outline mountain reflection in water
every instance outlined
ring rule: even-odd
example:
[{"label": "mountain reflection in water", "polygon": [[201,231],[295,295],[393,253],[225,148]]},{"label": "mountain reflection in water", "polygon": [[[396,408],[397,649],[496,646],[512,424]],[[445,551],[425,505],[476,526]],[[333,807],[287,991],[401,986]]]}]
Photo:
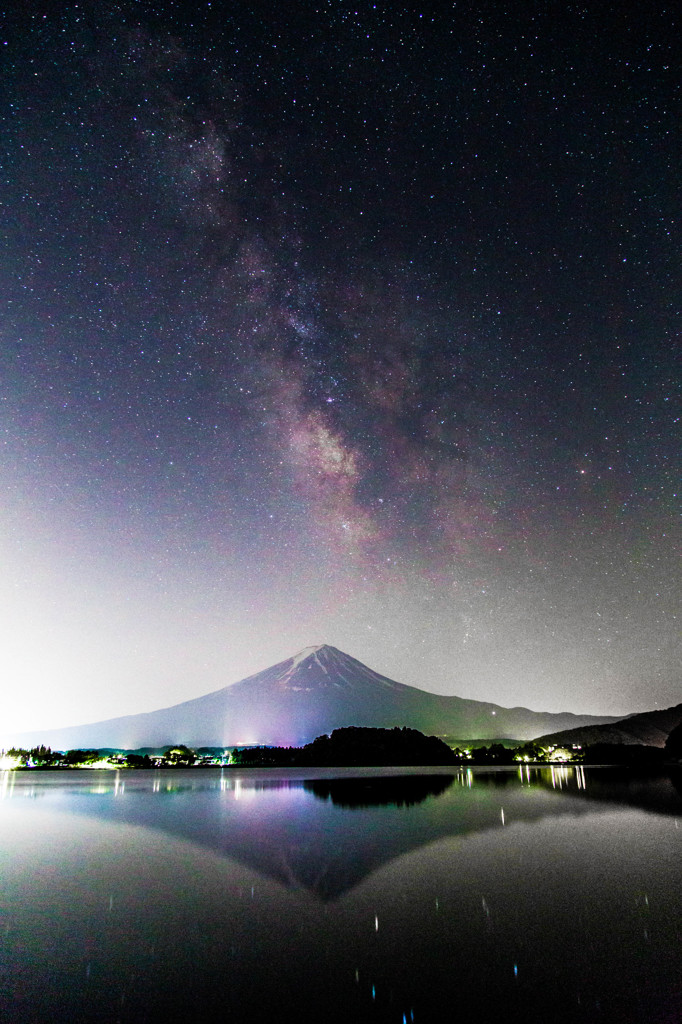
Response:
[{"label": "mountain reflection in water", "polygon": [[[47,795],[60,781],[69,793],[68,804],[70,812],[143,826],[185,840],[234,860],[290,888],[303,888],[322,901],[335,900],[380,867],[419,848],[445,838],[459,838],[545,818],[607,813],[615,806],[627,805],[665,814],[682,814],[682,801],[669,773],[644,777],[624,769],[589,769],[589,787],[583,767],[523,768],[515,770],[450,770],[422,775],[413,770],[320,769],[318,778],[266,769],[245,771],[122,772],[112,781],[98,773],[82,772],[97,783],[63,774],[35,773],[31,795]],[[454,785],[459,796],[445,805],[441,802]],[[29,773],[20,775],[22,789]]]},{"label": "mountain reflection in water", "polygon": [[561,1024],[668,1024],[682,1019],[682,800],[679,771],[646,776],[623,769],[525,766],[518,770],[305,770],[186,770],[175,772],[6,773],[0,781],[0,862],[3,872],[0,1014],[13,1024],[67,1023],[167,1024],[177,1019],[245,1019],[250,1024],[276,1020],[429,1024],[467,1015],[522,1024],[541,1015]]}]

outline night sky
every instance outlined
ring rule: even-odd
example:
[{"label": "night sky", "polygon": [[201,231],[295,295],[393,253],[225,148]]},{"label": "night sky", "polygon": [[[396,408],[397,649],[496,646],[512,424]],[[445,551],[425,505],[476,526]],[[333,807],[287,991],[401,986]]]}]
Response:
[{"label": "night sky", "polygon": [[679,318],[680,75],[674,7],[594,3],[445,4],[317,3],[14,3],[2,32],[0,334],[0,677],[3,682],[3,731],[72,724],[163,707],[208,692],[318,643],[331,643],[394,679],[438,692],[543,710],[622,714],[679,703]]}]

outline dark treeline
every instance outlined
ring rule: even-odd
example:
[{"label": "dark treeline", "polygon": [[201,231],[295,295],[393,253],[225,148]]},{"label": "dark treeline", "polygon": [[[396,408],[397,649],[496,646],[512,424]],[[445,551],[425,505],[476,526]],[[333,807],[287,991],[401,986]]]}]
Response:
[{"label": "dark treeline", "polygon": [[497,743],[464,749],[451,747],[440,739],[406,727],[393,729],[356,727],[340,728],[301,747],[260,746],[237,748],[229,754],[222,748],[199,747],[196,751],[184,744],[173,745],[160,752],[148,748],[137,751],[117,751],[110,749],[75,749],[67,751],[54,751],[43,745],[28,749],[12,747],[5,755],[16,760],[18,769],[58,769],[100,767],[151,769],[222,766],[227,764],[250,767],[423,766],[436,765],[507,766],[563,762],[597,765],[627,765],[645,768],[682,761],[682,724],[672,731],[664,748],[641,745],[599,743],[575,749],[541,746],[532,741],[513,748]]},{"label": "dark treeline", "polygon": [[456,756],[452,749],[440,739],[406,727],[389,729],[354,727],[335,729],[330,735],[323,735],[302,747],[264,747],[238,748],[232,752],[231,763],[247,766],[307,767],[340,766],[379,766],[452,765],[457,764]]},{"label": "dark treeline", "polygon": [[6,756],[20,760],[20,767],[44,768],[71,767],[92,764],[102,759],[101,751],[94,749],[75,749],[67,751],[54,751],[48,746],[40,745],[32,748],[21,748],[13,747],[6,751]]},{"label": "dark treeline", "polygon": [[21,748],[13,747],[6,751],[6,756],[19,760],[18,768],[38,770],[43,769],[80,768],[96,766],[145,769],[160,768],[172,768],[204,765],[209,759],[181,744],[167,748],[162,754],[128,752],[122,753],[108,749],[74,749],[67,751],[54,751],[49,747],[42,745],[31,748]]},{"label": "dark treeline", "polygon": [[651,746],[600,743],[577,749],[543,747],[531,741],[517,747],[506,747],[500,743],[464,749],[457,747],[453,749],[435,737],[427,737],[413,729],[383,729],[350,727],[336,730],[329,736],[322,736],[302,747],[272,747],[262,746],[234,749],[231,756],[231,764],[255,767],[294,767],[420,765],[515,766],[520,764],[569,763],[629,765],[644,767],[660,765],[671,760],[672,747],[669,743],[665,749]]}]

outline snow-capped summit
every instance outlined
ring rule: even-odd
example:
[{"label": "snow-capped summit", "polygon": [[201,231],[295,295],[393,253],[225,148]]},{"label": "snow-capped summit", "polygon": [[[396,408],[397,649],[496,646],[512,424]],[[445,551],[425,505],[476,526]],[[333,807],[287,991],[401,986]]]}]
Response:
[{"label": "snow-capped summit", "polygon": [[320,687],[332,686],[356,690],[364,686],[377,686],[400,687],[401,685],[373,671],[359,661],[330,645],[324,644],[305,648],[288,661],[281,664],[285,667],[278,685],[310,690]]},{"label": "snow-capped summit", "polygon": [[292,661],[295,665],[299,664],[304,660],[315,655],[318,652],[324,650],[326,645],[315,645],[304,648],[297,654],[293,656]]}]

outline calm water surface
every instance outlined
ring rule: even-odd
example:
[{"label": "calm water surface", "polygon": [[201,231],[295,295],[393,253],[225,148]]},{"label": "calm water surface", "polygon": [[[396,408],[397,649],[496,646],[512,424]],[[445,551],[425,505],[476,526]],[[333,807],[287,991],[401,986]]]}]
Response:
[{"label": "calm water surface", "polygon": [[404,770],[190,770],[175,772],[3,773],[0,777],[0,1019],[9,1024],[79,1022],[235,1021],[416,1022],[475,1020],[679,1024],[682,1020],[682,779],[678,773],[644,777],[618,769],[560,768],[500,771]]}]

